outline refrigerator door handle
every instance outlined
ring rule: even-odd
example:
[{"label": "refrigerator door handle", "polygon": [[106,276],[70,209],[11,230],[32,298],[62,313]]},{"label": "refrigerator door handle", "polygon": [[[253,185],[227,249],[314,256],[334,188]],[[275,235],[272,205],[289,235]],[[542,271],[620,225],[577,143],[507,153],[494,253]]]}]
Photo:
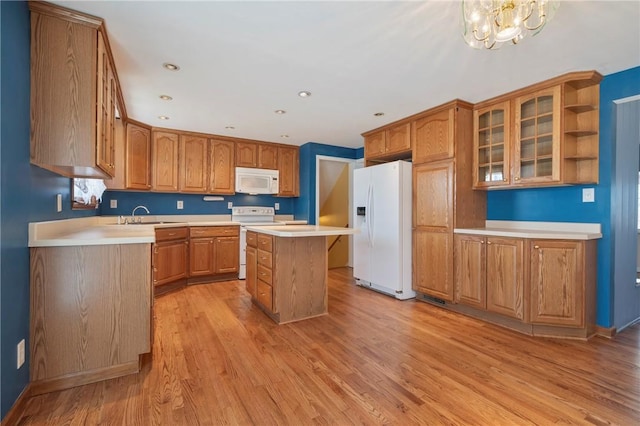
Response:
[{"label": "refrigerator door handle", "polygon": [[375,202],[373,186],[371,186],[371,192],[369,212],[370,221],[369,219],[370,235],[370,243],[371,247],[374,247],[374,239],[375,235],[374,234],[375,230],[374,225],[374,204]]},{"label": "refrigerator door handle", "polygon": [[372,188],[371,184],[368,185],[367,196],[367,207],[366,205],[367,213],[366,219],[368,242],[369,246],[372,246],[372,230],[371,226],[372,214],[371,206]]}]

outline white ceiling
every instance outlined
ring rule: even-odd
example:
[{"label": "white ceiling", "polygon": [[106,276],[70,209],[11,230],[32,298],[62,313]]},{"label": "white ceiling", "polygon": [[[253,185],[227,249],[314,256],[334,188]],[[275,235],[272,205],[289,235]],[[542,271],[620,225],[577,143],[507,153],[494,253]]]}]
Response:
[{"label": "white ceiling", "polygon": [[[571,71],[594,69],[605,75],[640,65],[640,0],[626,1],[563,1],[554,17],[540,34],[517,45],[506,45],[496,51],[479,51],[466,46],[460,34],[460,1],[374,1],[286,1],[196,1],[56,1],[52,2],[105,19],[129,117],[151,125],[297,145],[310,141],[348,147],[362,147],[361,133],[456,98],[476,102]],[[169,73],[161,65],[166,62],[178,64],[182,70]],[[312,97],[304,99],[296,96],[300,90],[312,91]],[[160,101],[160,94],[172,95],[173,101]],[[159,121],[158,115],[170,116],[170,121]],[[288,111],[283,116],[274,113],[278,108]],[[375,112],[385,112],[384,117],[373,117]]]}]

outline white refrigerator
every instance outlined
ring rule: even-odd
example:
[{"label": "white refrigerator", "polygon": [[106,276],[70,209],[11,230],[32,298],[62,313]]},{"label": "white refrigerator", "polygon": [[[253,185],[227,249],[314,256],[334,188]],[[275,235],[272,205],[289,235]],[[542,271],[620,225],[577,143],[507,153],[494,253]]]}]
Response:
[{"label": "white refrigerator", "polygon": [[413,298],[417,295],[412,289],[412,248],[411,241],[412,219],[412,163],[404,161],[397,161],[354,170],[353,226],[361,231],[353,236],[353,272],[357,284],[389,295],[401,300]]}]

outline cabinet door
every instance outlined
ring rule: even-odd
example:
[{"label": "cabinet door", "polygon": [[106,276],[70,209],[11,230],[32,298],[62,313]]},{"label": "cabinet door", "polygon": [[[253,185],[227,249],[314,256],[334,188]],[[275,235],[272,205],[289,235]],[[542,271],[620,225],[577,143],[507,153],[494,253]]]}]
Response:
[{"label": "cabinet door", "polygon": [[151,140],[151,133],[149,129],[133,124],[127,123],[127,131],[125,159],[126,168],[125,172],[126,188],[131,189],[147,190],[151,188],[150,181]]},{"label": "cabinet door", "polygon": [[255,247],[247,246],[246,249],[246,275],[245,284],[247,292],[254,298],[258,297],[257,296],[257,250]]},{"label": "cabinet door", "polygon": [[279,188],[279,196],[285,196],[294,197],[299,196],[299,161],[298,148],[294,147],[290,148],[286,147],[278,147]]},{"label": "cabinet door", "polygon": [[209,180],[209,192],[216,194],[235,194],[235,145],[232,141],[210,140],[210,163],[211,167]]},{"label": "cabinet door", "polygon": [[386,150],[386,131],[380,131],[373,134],[369,135],[365,137],[364,142],[365,157],[366,159],[379,156],[384,154]]},{"label": "cabinet door", "polygon": [[258,148],[256,143],[244,142],[236,142],[236,167],[257,167],[258,161]]},{"label": "cabinet door", "polygon": [[453,235],[448,232],[433,232],[418,230],[414,230],[413,235],[413,289],[418,292],[444,300],[449,301],[453,301],[454,292],[453,281]]},{"label": "cabinet door", "polygon": [[184,241],[172,242],[154,244],[153,267],[154,287],[187,278],[188,243]]},{"label": "cabinet door", "polygon": [[520,239],[488,237],[486,246],[486,278],[487,310],[523,320],[524,316],[524,269],[523,252],[524,241]]},{"label": "cabinet door", "polygon": [[559,86],[515,99],[515,123],[514,170],[513,183],[518,184],[556,182],[560,180],[560,109],[561,103],[560,86]]},{"label": "cabinet door", "polygon": [[97,47],[98,55],[97,97],[98,113],[96,131],[96,164],[111,177],[115,176],[114,161],[114,138],[115,102],[115,81],[113,71],[103,37],[102,32],[98,31],[98,43]]},{"label": "cabinet door", "polygon": [[203,276],[212,275],[215,273],[214,252],[214,238],[191,238],[190,243],[189,270],[189,276]]},{"label": "cabinet door", "polygon": [[455,294],[455,302],[483,309],[487,308],[486,293],[486,252],[485,237],[473,235],[464,235],[460,234],[454,236],[455,244],[455,256],[454,256],[456,283]]},{"label": "cabinet door", "polygon": [[412,124],[413,154],[413,163],[416,164],[431,161],[449,158],[453,158],[454,154],[454,118],[455,110],[452,108],[415,120]]},{"label": "cabinet door", "polygon": [[584,310],[585,291],[584,287],[585,279],[583,271],[584,243],[572,241],[534,240],[531,244],[531,269],[530,274],[531,296],[531,322],[537,324],[548,324],[581,327],[585,325]]},{"label": "cabinet door", "polygon": [[208,139],[204,137],[185,135],[180,135],[179,142],[180,153],[179,174],[179,192],[206,193],[208,184]]},{"label": "cabinet door", "polygon": [[179,138],[178,134],[165,132],[153,132],[152,159],[152,189],[155,191],[178,192],[178,164]]},{"label": "cabinet door", "polygon": [[510,114],[510,102],[506,101],[474,111],[474,188],[481,188],[505,185],[510,184],[510,129],[511,125]]},{"label": "cabinet door", "polygon": [[424,227],[433,230],[453,230],[454,188],[454,178],[453,159],[442,162],[430,163],[413,166],[413,217],[414,227]]},{"label": "cabinet door", "polygon": [[411,123],[405,123],[390,129],[386,131],[386,153],[389,154],[404,152],[411,152]]},{"label": "cabinet door", "polygon": [[265,169],[278,169],[278,147],[273,144],[258,144],[258,167]]},{"label": "cabinet door", "polygon": [[239,237],[217,237],[215,240],[215,273],[220,274],[237,272],[239,269]]}]

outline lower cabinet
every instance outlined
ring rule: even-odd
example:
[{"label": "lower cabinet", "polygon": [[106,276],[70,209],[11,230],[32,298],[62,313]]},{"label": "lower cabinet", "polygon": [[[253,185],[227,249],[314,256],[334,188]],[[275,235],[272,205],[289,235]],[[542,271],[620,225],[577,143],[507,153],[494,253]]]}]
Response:
[{"label": "lower cabinet", "polygon": [[462,234],[455,234],[455,304],[450,307],[500,323],[534,335],[581,338],[589,338],[595,330],[596,244],[596,240],[541,240]]},{"label": "lower cabinet", "polygon": [[214,279],[227,279],[236,277],[239,270],[239,226],[195,226],[190,228],[189,282],[193,282]]},{"label": "lower cabinet", "polygon": [[154,294],[159,295],[171,290],[185,285],[188,274],[189,232],[187,227],[176,227],[172,228],[159,228],[155,230],[156,238],[156,242],[153,246],[153,274]]},{"label": "lower cabinet", "polygon": [[413,289],[418,292],[447,301],[452,301],[454,297],[453,256],[453,235],[447,231],[442,232],[422,230],[413,230]]}]

